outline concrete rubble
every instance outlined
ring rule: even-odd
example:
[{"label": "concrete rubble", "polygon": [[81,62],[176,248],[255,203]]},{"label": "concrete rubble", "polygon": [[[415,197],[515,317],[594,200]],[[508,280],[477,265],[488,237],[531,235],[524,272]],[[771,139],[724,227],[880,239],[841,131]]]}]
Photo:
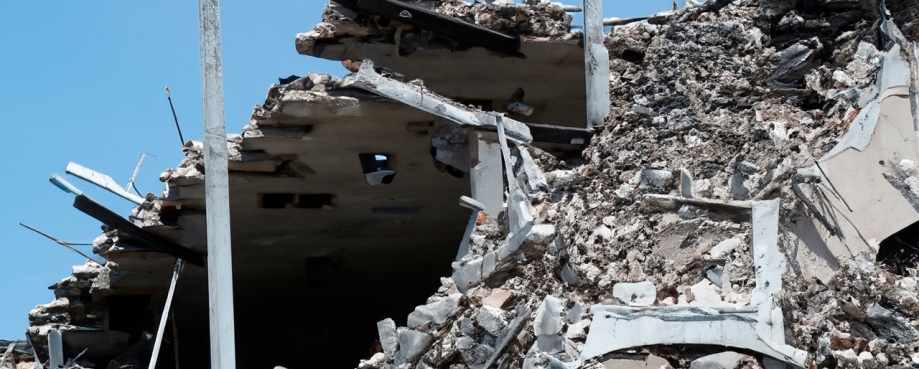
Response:
[{"label": "concrete rubble", "polygon": [[[539,248],[541,257],[515,257],[507,272],[495,273],[492,253],[516,242],[498,218],[479,225],[471,237],[471,253],[454,265],[454,275],[440,290],[465,292],[452,326],[415,365],[419,367],[482,367],[484,362],[502,367],[588,367],[613,361],[617,351],[660,354],[661,345],[682,346],[707,343],[749,349],[753,356],[726,351],[703,357],[665,350],[666,366],[700,368],[791,365],[802,367],[915,365],[917,314],[914,259],[898,266],[876,262],[879,242],[918,220],[908,194],[887,197],[874,188],[842,193],[840,182],[861,181],[869,175],[834,178],[824,161],[842,146],[855,118],[873,99],[863,96],[916,82],[907,69],[916,68],[915,57],[900,51],[907,46],[915,50],[916,40],[885,46],[873,33],[877,9],[854,2],[806,11],[794,10],[793,2],[759,4],[748,2],[725,7],[719,13],[701,13],[689,8],[674,13],[662,24],[639,22],[613,28],[606,41],[611,53],[611,120],[583,155],[584,161],[560,161],[532,148],[525,149],[546,174],[548,189],[528,188],[536,226],[551,225],[553,241]],[[656,314],[666,322],[694,316],[693,306],[710,306],[711,311],[756,322],[765,312],[773,337],[787,348],[752,347],[749,333],[730,338],[740,327],[690,328],[690,320],[678,327],[697,334],[668,341],[662,328],[639,319],[623,332],[644,332],[653,340],[644,342],[627,333],[619,347],[601,349],[584,360],[601,314]],[[800,177],[813,172],[824,201],[862,197],[864,201],[889,201],[875,211],[901,209],[902,220],[872,233],[874,248],[861,248],[860,223],[873,218],[869,209],[831,217],[856,224],[845,238],[830,236],[821,225],[802,227],[820,218],[792,188]],[[873,170],[880,182],[895,175],[896,164],[916,157],[916,129],[909,125],[919,114],[914,107],[901,108],[886,123],[903,134],[907,142],[887,148],[888,170]],[[479,314],[493,315],[494,308],[484,303],[495,290],[512,291],[518,305],[504,307],[505,321],[520,319],[530,322],[522,331],[494,332],[494,326],[478,324]],[[751,224],[751,209],[765,199],[778,199],[771,235]],[[756,237],[765,237],[765,245],[777,245],[774,255],[754,253]],[[880,95],[903,99],[903,107],[917,96],[904,90]],[[510,347],[496,344],[495,336],[517,335]],[[892,83],[880,82],[885,68],[898,79]],[[801,25],[788,25],[789,16],[802,17]],[[659,206],[663,196],[672,196],[670,206]],[[744,306],[769,306],[744,313]],[[521,304],[533,313],[520,317]]]},{"label": "concrete rubble", "polygon": [[[568,88],[562,73],[528,78],[523,97],[501,79],[506,63],[523,60],[347,6],[350,2],[328,5],[318,26],[295,37],[298,53],[341,61],[350,73],[342,78],[313,72],[274,83],[241,132],[228,138],[233,196],[251,196],[235,208],[303,210],[299,215],[274,215],[260,210],[239,221],[260,224],[239,233],[243,243],[274,257],[269,271],[254,269],[246,299],[272,301],[243,309],[273,322],[250,330],[254,338],[290,323],[297,332],[277,358],[296,368],[326,354],[357,368],[687,368],[694,369],[919,367],[919,145],[919,5],[915,1],[709,0],[647,17],[608,20],[610,115],[590,136],[566,136],[583,126],[584,95],[561,97],[551,90]],[[109,229],[94,242],[93,251],[109,260],[104,266],[88,262],[53,287],[56,300],[29,313],[35,356],[49,358],[48,337],[59,330],[68,348],[88,348],[85,365],[136,360],[149,350],[149,332],[116,315],[158,307],[174,258],[145,250],[141,242],[119,230]],[[544,50],[577,48],[581,35],[571,31],[571,7],[544,1],[470,3],[448,0],[406,3],[516,39],[535,71],[544,59],[565,58]],[[161,197],[149,196],[131,213],[131,223],[161,237],[201,251],[204,165],[202,143],[191,141],[184,146],[185,160],[159,177],[169,188]],[[406,218],[388,222],[304,215],[313,210],[333,214],[365,200],[374,213]],[[332,245],[364,236],[398,250],[369,252],[366,265]],[[480,58],[497,69],[470,76],[438,65],[454,59],[452,68]],[[303,264],[283,264],[312,237],[322,237]],[[350,282],[338,271],[356,264],[373,270]],[[284,284],[291,275],[306,282],[293,292],[264,286]],[[374,142],[409,133],[412,138],[381,146]],[[377,339],[372,345],[350,340],[359,335]],[[316,176],[339,171],[350,176],[325,179]],[[422,178],[416,187],[398,187],[410,178]],[[492,78],[499,92],[492,92],[480,78]],[[263,255],[260,251],[247,254],[253,266]],[[438,234],[427,228],[445,224],[452,227]],[[360,293],[374,296],[337,303]],[[147,293],[145,301],[124,297]],[[416,249],[400,245],[419,239]],[[368,200],[370,188],[383,194]],[[352,151],[335,157],[340,146]]]}]

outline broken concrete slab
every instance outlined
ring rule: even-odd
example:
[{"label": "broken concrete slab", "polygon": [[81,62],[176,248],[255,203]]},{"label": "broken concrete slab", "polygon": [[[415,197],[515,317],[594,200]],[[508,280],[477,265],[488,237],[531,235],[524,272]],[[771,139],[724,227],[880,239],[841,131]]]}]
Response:
[{"label": "broken concrete slab", "polygon": [[[443,117],[459,124],[468,125],[475,127],[486,127],[495,128],[497,124],[495,114],[467,107],[440,96],[420,86],[399,82],[378,74],[374,69],[372,60],[364,60],[359,71],[344,78],[340,87],[357,87],[400,102],[437,116]],[[533,141],[527,126],[515,120],[505,117],[504,122],[506,131],[510,139],[521,143],[529,143]]]},{"label": "broken concrete slab", "polygon": [[580,359],[585,360],[613,351],[649,345],[690,344],[709,344],[753,350],[804,369],[808,353],[782,343],[776,343],[769,337],[761,336],[758,332],[757,312],[748,308],[671,307],[648,309],[603,305],[594,305],[591,309],[594,318]]},{"label": "broken concrete slab", "polygon": [[611,359],[607,360],[602,363],[604,369],[658,369],[669,366],[669,363],[666,359],[650,354],[643,359]]}]

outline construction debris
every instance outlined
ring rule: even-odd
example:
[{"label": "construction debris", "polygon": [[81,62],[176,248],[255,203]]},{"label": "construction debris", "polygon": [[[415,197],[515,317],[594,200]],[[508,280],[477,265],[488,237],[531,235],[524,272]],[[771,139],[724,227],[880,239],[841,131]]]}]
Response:
[{"label": "construction debris", "polygon": [[[273,334],[283,338],[241,357],[255,367],[270,353],[287,367],[351,365],[361,368],[769,368],[870,368],[919,366],[919,166],[919,6],[909,1],[689,1],[685,7],[635,19],[606,19],[613,28],[602,40],[609,53],[609,116],[585,135],[584,54],[570,25],[572,8],[546,1],[469,3],[449,0],[374,3],[339,1],[327,7],[319,26],[296,37],[298,53],[343,61],[350,74],[341,78],[314,73],[282,79],[256,108],[240,135],[228,138],[234,221],[244,225],[233,238],[245,263],[239,270],[237,304],[272,324],[242,325],[250,337]],[[203,144],[189,140],[182,163],[159,176],[169,189],[161,197],[147,196],[132,213],[130,228],[120,223],[95,240],[93,250],[109,262],[75,267],[72,276],[53,286],[57,300],[29,313],[38,361],[49,359],[48,337],[59,331],[68,348],[85,349],[92,363],[146,362],[152,339],[143,323],[127,328],[117,314],[161,307],[176,258],[203,250]],[[449,36],[463,21],[476,31],[514,38],[528,59]],[[195,282],[201,269],[189,269],[176,293],[177,314],[195,315]],[[196,350],[184,350],[183,365],[208,363]],[[551,68],[567,68],[577,58],[575,79]],[[178,331],[202,331],[190,317]],[[415,19],[402,22],[390,10],[399,8]],[[530,73],[529,79],[512,75],[515,69]],[[129,304],[131,294],[147,299]]]}]

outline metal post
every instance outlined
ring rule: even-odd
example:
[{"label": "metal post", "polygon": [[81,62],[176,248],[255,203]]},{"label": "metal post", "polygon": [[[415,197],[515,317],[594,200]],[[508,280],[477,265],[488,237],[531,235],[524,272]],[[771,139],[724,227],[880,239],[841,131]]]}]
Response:
[{"label": "metal post", "polygon": [[585,67],[587,110],[587,128],[593,128],[603,126],[610,109],[609,84],[610,64],[608,51],[604,44],[603,20],[602,11],[602,0],[584,0],[584,28],[583,33],[584,37]]},{"label": "metal post", "polygon": [[127,185],[125,187],[125,191],[127,192],[131,190],[129,189],[133,186],[137,176],[144,162],[145,158],[147,154],[146,153],[142,153],[140,159],[133,172],[129,180]]},{"label": "metal post", "polygon": [[207,258],[210,330],[211,368],[228,369],[236,369],[232,259],[229,204],[227,153],[227,142],[224,119],[219,8],[219,0],[199,0],[199,20],[204,134],[205,183],[206,192]]},{"label": "metal post", "polygon": [[[177,282],[183,266],[183,262],[182,259],[177,259],[174,270],[163,311],[161,316],[155,340],[151,359],[148,365],[148,369],[155,369],[158,359],[159,352],[161,348],[162,341],[166,326],[171,310],[171,306]],[[178,360],[175,364],[178,365]]]}]

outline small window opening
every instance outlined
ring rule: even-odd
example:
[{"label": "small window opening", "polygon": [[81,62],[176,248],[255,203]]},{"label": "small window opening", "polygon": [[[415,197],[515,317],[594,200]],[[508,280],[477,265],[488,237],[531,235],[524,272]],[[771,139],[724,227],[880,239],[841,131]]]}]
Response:
[{"label": "small window opening", "polygon": [[259,195],[259,207],[271,209],[296,208],[311,209],[333,209],[336,196],[332,194],[302,194],[280,193],[265,193]]},{"label": "small window opening", "polygon": [[889,267],[892,272],[902,275],[907,275],[907,268],[916,268],[919,263],[919,221],[888,237],[880,243],[876,261]]},{"label": "small window opening", "polygon": [[298,194],[296,202],[296,207],[300,208],[319,209],[329,209],[333,208],[333,203],[335,196],[331,194]]},{"label": "small window opening", "polygon": [[290,204],[293,202],[294,194],[286,193],[268,193],[260,195],[260,208],[279,209],[286,208],[288,204]]},{"label": "small window opening", "polygon": [[363,172],[367,181],[371,185],[388,184],[392,183],[396,173],[392,155],[377,153],[372,154],[359,154],[359,157]]}]

